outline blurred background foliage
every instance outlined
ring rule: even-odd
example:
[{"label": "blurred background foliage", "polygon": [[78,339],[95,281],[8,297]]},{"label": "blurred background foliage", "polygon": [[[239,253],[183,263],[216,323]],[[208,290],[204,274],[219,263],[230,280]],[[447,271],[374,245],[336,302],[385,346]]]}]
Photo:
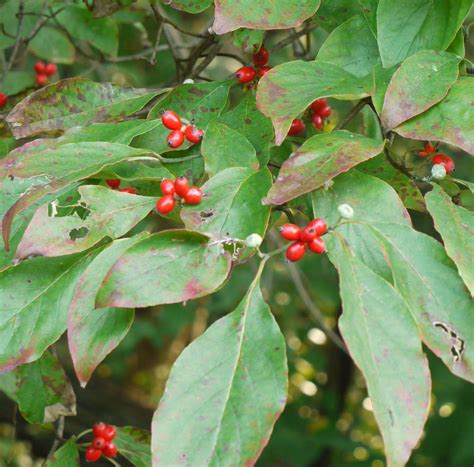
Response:
[{"label": "blurred background foliage", "polygon": [[[277,258],[267,267],[262,284],[264,294],[287,340],[290,374],[290,396],[288,405],[278,421],[269,444],[258,462],[258,466],[306,467],[343,466],[384,467],[383,443],[376,426],[363,378],[348,356],[332,343],[323,329],[318,313],[322,314],[324,326],[334,330],[341,310],[337,273],[326,257],[310,256],[299,263],[300,275],[314,303],[314,309],[309,311],[288,275],[288,264]],[[178,84],[175,56],[185,68],[188,51],[200,40],[179,30],[201,35],[212,22],[212,8],[198,15],[189,15],[158,2],[161,12],[173,25],[165,24],[156,48],[157,24],[146,1],[138,1],[96,21],[81,1],[54,1],[26,0],[23,33],[27,38],[42,13],[52,16],[28,44],[27,49],[3,85],[3,92],[15,95],[8,108],[31,92],[34,82],[33,65],[39,59],[58,63],[60,78],[82,76],[94,80],[138,87],[159,88]],[[123,342],[100,366],[85,391],[77,385],[64,338],[56,348],[74,386],[78,400],[78,416],[67,418],[65,436],[77,434],[99,420],[118,425],[131,425],[149,429],[152,415],[162,394],[171,366],[182,350],[213,322],[235,308],[245,293],[256,271],[256,264],[251,262],[247,267],[236,267],[227,285],[217,293],[189,303],[138,310],[133,327]],[[474,464],[474,392],[468,383],[452,375],[437,358],[430,358],[433,386],[432,407],[422,442],[407,465],[421,467],[468,467]],[[1,393],[0,398],[0,466],[40,466],[49,451],[53,434],[53,425],[29,425],[17,414],[13,403]],[[281,47],[289,31],[266,32],[264,45],[272,50],[270,65],[275,65],[297,58],[312,59],[335,24],[325,18],[323,12],[331,10],[331,0],[326,0],[320,10],[317,27],[296,41]],[[227,79],[235,69],[250,60],[248,43],[262,41],[263,33],[242,32],[225,35],[223,50],[198,77],[202,81]],[[0,50],[3,66],[12,46],[17,27],[17,1],[0,0]],[[458,178],[474,181],[473,158],[462,157],[454,148],[441,145],[455,159]],[[409,211],[418,229],[436,237],[429,216],[422,212]],[[2,118],[0,122],[0,156],[5,155],[15,144]],[[473,61],[474,39],[470,33],[474,17],[472,11],[464,27],[467,59]],[[336,123],[352,107],[350,102],[333,101],[332,123]],[[465,206],[474,208],[474,202],[468,190],[457,193]],[[285,146],[273,150],[272,159],[286,158],[291,149]],[[405,150],[415,150],[404,141],[398,143]],[[350,12],[341,10],[340,21]],[[273,221],[283,223],[283,216]]]}]

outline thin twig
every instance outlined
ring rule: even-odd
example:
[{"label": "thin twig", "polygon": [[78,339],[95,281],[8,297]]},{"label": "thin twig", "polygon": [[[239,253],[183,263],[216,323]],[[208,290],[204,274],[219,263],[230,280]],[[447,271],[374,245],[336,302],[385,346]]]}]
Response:
[{"label": "thin twig", "polygon": [[351,122],[354,117],[361,111],[363,107],[369,103],[370,98],[364,98],[359,101],[338,124],[335,128],[337,130],[344,128],[347,124]]},{"label": "thin twig", "polygon": [[317,24],[314,22],[308,22],[303,28],[302,30],[293,33],[289,35],[289,36],[273,45],[271,49],[273,51],[281,49],[292,43],[294,41],[298,39],[302,36],[308,33],[317,27]]},{"label": "thin twig", "polygon": [[56,424],[55,433],[55,438],[52,445],[47,457],[45,464],[52,456],[56,450],[61,440],[63,439],[65,422],[65,418],[62,414],[58,420]]},{"label": "thin twig", "polygon": [[303,282],[302,276],[297,267],[293,264],[289,263],[288,265],[291,277],[302,300],[312,317],[316,320],[332,342],[345,353],[349,355],[347,348],[341,338],[330,328],[325,324],[323,315],[320,309],[315,304],[311,298]]},{"label": "thin twig", "polygon": [[23,27],[23,22],[24,16],[23,14],[24,10],[24,6],[25,0],[20,0],[19,3],[17,16],[18,18],[18,24],[15,39],[14,47],[11,55],[4,71],[2,75],[1,83],[2,85],[5,79],[12,67],[15,61],[18,52],[20,47],[21,39],[21,35]]},{"label": "thin twig", "polygon": [[207,55],[201,63],[193,70],[189,76],[190,79],[193,79],[201,74],[201,72],[205,70],[214,59],[218,53],[222,45],[219,43],[215,43]]}]

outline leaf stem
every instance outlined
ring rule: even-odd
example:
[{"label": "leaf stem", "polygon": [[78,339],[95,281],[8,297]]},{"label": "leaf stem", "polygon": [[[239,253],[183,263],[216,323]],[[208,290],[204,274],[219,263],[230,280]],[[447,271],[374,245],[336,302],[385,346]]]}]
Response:
[{"label": "leaf stem", "polygon": [[359,101],[348,113],[338,124],[335,128],[335,130],[339,130],[343,128],[349,123],[350,123],[355,116],[361,111],[363,107],[369,103],[370,99],[371,98],[364,98]]}]

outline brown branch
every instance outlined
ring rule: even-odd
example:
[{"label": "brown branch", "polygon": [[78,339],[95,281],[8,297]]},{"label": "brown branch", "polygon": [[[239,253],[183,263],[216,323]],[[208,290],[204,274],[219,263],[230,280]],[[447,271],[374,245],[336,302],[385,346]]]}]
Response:
[{"label": "brown branch", "polygon": [[58,420],[56,424],[55,433],[55,438],[48,454],[45,464],[52,457],[56,450],[59,445],[60,441],[63,439],[65,423],[65,416],[61,415]]},{"label": "brown branch", "polygon": [[273,51],[281,49],[292,43],[294,41],[298,39],[302,36],[314,30],[317,26],[316,22],[311,21],[306,24],[300,31],[292,33],[286,38],[280,41],[273,45],[271,49]]},{"label": "brown branch", "polygon": [[360,111],[361,111],[363,107],[369,103],[370,99],[371,98],[364,98],[359,101],[348,113],[338,124],[335,128],[335,130],[339,130],[343,128],[355,118]]},{"label": "brown branch", "polygon": [[18,18],[18,22],[14,46],[13,50],[5,69],[3,72],[1,82],[2,85],[5,79],[12,67],[14,63],[21,44],[21,35],[23,27],[23,22],[24,14],[23,16],[25,0],[20,0],[19,3],[17,16]]}]

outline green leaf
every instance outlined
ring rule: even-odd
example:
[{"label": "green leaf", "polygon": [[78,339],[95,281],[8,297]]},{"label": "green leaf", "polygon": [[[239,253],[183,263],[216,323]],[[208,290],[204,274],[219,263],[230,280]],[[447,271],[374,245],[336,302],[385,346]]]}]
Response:
[{"label": "green leaf", "polygon": [[240,28],[233,32],[233,43],[236,47],[240,49],[245,53],[254,53],[260,49],[263,43],[265,31],[261,30],[256,30],[244,28]]},{"label": "green leaf", "polygon": [[221,171],[231,167],[248,167],[257,170],[259,165],[255,149],[245,136],[225,125],[214,121],[209,124],[203,141],[201,150],[205,163],[205,170],[211,177]]},{"label": "green leaf", "polygon": [[432,50],[445,50],[453,40],[472,4],[472,0],[439,0],[435,1],[417,0],[380,0],[377,15],[378,42],[383,65],[389,67],[398,63],[419,51],[427,49]]},{"label": "green leaf", "polygon": [[392,78],[386,92],[381,118],[383,126],[388,129],[392,129],[407,120],[422,113],[443,99],[447,94],[452,85],[456,82],[458,75],[458,66],[461,59],[449,53],[436,51],[421,51],[406,59],[395,73]]},{"label": "green leaf", "polygon": [[317,59],[323,61],[337,65],[356,76],[361,77],[365,76],[372,72],[374,65],[381,63],[377,42],[365,17],[361,13],[349,19],[333,30],[321,47],[318,53]]},{"label": "green leaf", "polygon": [[133,427],[117,427],[117,434],[114,441],[117,446],[119,453],[130,461],[134,467],[149,467],[152,465],[151,452],[151,437],[150,432]]},{"label": "green leaf", "polygon": [[182,302],[207,295],[213,292],[223,284],[229,274],[231,263],[229,254],[224,251],[221,245],[211,244],[208,238],[196,233],[180,230],[160,232],[145,239],[128,249],[117,261],[110,270],[96,298],[97,308],[110,307],[121,307],[130,308]]},{"label": "green leaf", "polygon": [[384,68],[379,65],[375,65],[373,69],[373,80],[374,88],[372,97],[372,101],[375,109],[378,115],[381,115],[385,97],[386,92],[393,75],[397,69],[397,65],[389,68]]},{"label": "green leaf", "polygon": [[153,461],[155,465],[177,465],[184,462],[189,465],[253,465],[267,443],[275,422],[283,409],[287,398],[287,371],[285,341],[267,305],[263,299],[259,284],[262,266],[244,298],[234,311],[213,324],[182,353],[174,365],[167,383],[164,395],[154,416],[152,426],[152,443]]},{"label": "green leaf", "polygon": [[0,275],[0,301],[2,305],[0,312],[0,372],[11,370],[19,365],[37,360],[47,348],[59,338],[66,328],[66,316],[73,294],[76,283],[85,268],[95,255],[94,251],[84,255],[78,255],[55,258],[35,258],[3,271]]},{"label": "green leaf", "polygon": [[6,76],[4,82],[2,86],[2,91],[8,95],[15,95],[27,89],[31,88],[35,86],[35,80],[33,75],[31,72],[21,71],[10,71]]},{"label": "green leaf", "polygon": [[335,131],[314,136],[305,142],[302,146],[298,148],[290,158],[284,162],[277,179],[264,200],[264,204],[282,204],[317,188],[341,173],[345,172],[356,165],[377,155],[382,151],[384,143],[364,136],[344,131]]},{"label": "green leaf", "polygon": [[316,99],[324,97],[334,97],[344,100],[351,100],[368,96],[370,85],[366,79],[359,78],[339,67],[329,63],[317,61],[312,62],[294,61],[279,65],[271,70],[260,80],[257,92],[257,106],[261,112],[272,119],[275,130],[276,144],[280,145],[286,137],[293,120],[299,115]]},{"label": "green leaf", "polygon": [[391,284],[376,274],[352,254],[344,240],[337,235],[329,244],[330,258],[339,271],[343,309],[343,313],[339,321],[339,327],[352,357],[363,373],[377,422],[383,438],[388,465],[400,466],[405,465],[423,433],[423,428],[428,416],[430,405],[431,380],[427,359],[423,352],[417,327],[404,300]]},{"label": "green leaf", "polygon": [[433,185],[433,190],[426,195],[427,208],[433,218],[435,227],[440,234],[444,242],[446,251],[456,264],[460,275],[464,281],[472,295],[474,296],[474,270],[472,261],[474,257],[474,212],[468,210],[460,206],[455,205],[447,194],[437,185]]},{"label": "green leaf", "polygon": [[174,8],[188,13],[195,14],[202,12],[209,8],[213,2],[212,0],[170,0],[167,4]]},{"label": "green leaf", "polygon": [[[156,119],[160,118],[160,110],[172,110],[178,113],[181,117],[193,122],[200,128],[205,129],[211,121],[217,119],[227,102],[229,91],[233,81],[219,81],[207,83],[189,84],[184,84],[176,87],[155,105],[151,110],[148,116],[149,119]],[[147,148],[159,153],[165,152],[170,150],[166,142],[166,138],[170,131],[161,124],[159,127],[143,136],[137,138],[133,145],[144,148]],[[191,144],[186,141],[180,148],[180,150],[189,148]]]},{"label": "green leaf", "polygon": [[54,452],[54,453],[46,462],[46,467],[80,467],[80,461],[79,452],[76,443],[75,438],[70,438],[64,445]]},{"label": "green leaf", "polygon": [[248,93],[237,106],[230,111],[225,113],[219,118],[219,122],[222,123],[244,135],[253,145],[256,151],[258,160],[262,166],[267,164],[269,159],[270,149],[272,145],[274,137],[272,123],[270,119],[266,117],[257,109],[255,95],[254,93]]},{"label": "green leaf", "polygon": [[155,205],[156,198],[123,193],[99,186],[83,186],[79,188],[81,198],[78,202],[82,211],[86,209],[85,218],[76,209],[70,216],[60,216],[51,211],[51,207],[47,204],[40,207],[33,217],[25,232],[16,252],[16,259],[24,259],[30,256],[59,256],[71,254],[89,249],[105,237],[112,239],[118,238],[124,235],[139,222],[148,215]]},{"label": "green leaf", "polygon": [[115,143],[99,143],[95,142],[87,143],[67,144],[51,148],[39,146],[34,142],[23,146],[13,151],[6,157],[0,160],[0,178],[33,178],[34,182],[23,195],[9,209],[4,216],[2,222],[2,232],[5,248],[9,250],[9,239],[12,222],[17,214],[43,198],[47,194],[56,192],[78,180],[85,179],[100,171],[105,167],[134,156],[146,153],[146,151]]},{"label": "green leaf", "polygon": [[372,175],[383,180],[394,188],[402,201],[406,208],[421,212],[426,212],[425,202],[422,194],[416,182],[412,180],[407,176],[395,168],[387,161],[386,157],[382,154],[359,165],[358,169],[370,175]]},{"label": "green leaf", "polygon": [[47,86],[33,93],[15,106],[6,119],[15,137],[20,138],[44,132],[70,128],[76,126],[83,126],[93,123],[120,120],[138,111],[156,95],[158,91],[150,92],[143,89],[125,88],[109,83],[96,83],[83,78],[69,78]]},{"label": "green leaf", "polygon": [[324,30],[329,32],[351,18],[355,15],[362,13],[366,16],[375,37],[376,35],[376,13],[378,2],[378,0],[322,0],[320,8],[317,15],[318,23],[320,22]]},{"label": "green leaf", "polygon": [[17,398],[21,415],[30,423],[44,423],[56,421],[61,416],[71,416],[76,415],[76,398],[72,387],[59,361],[47,350],[38,361],[20,366],[17,371],[18,375],[18,383]]},{"label": "green leaf", "polygon": [[75,60],[75,47],[64,33],[55,28],[47,26],[45,26],[40,29],[38,33],[29,44],[29,49],[40,58],[54,63],[69,64],[73,64]]},{"label": "green leaf", "polygon": [[299,26],[307,19],[315,14],[318,9],[320,4],[320,0],[306,0],[302,2],[301,0],[261,0],[257,1],[249,0],[215,0],[215,19],[212,27],[215,33],[220,34],[224,34],[242,27],[253,29],[273,30],[274,29],[286,29]]},{"label": "green leaf", "polygon": [[394,131],[407,138],[422,140],[442,141],[446,143],[454,145],[461,148],[474,156],[474,83],[471,77],[461,77],[453,86],[446,97],[440,102],[424,113],[408,121],[397,127]]},{"label": "green leaf", "polygon": [[118,47],[119,43],[118,38],[118,23],[111,18],[94,18],[91,12],[87,9],[78,5],[70,5],[65,8],[57,15],[56,19],[69,33],[75,40],[87,42],[97,49],[106,54],[113,56],[117,56]]},{"label": "green leaf", "polygon": [[216,239],[233,238],[244,240],[248,235],[255,233],[264,236],[270,215],[270,208],[261,204],[262,199],[267,193],[272,183],[272,177],[267,168],[258,172],[245,168],[231,168],[220,172],[203,185],[202,189],[204,194],[203,201],[197,206],[186,206],[181,212],[181,217],[187,228],[209,235]]},{"label": "green leaf", "polygon": [[77,377],[82,387],[85,387],[92,374],[105,357],[116,348],[129,331],[134,319],[134,310],[117,308],[95,309],[95,298],[99,289],[109,270],[122,254],[129,248],[141,240],[141,235],[130,238],[116,241],[100,253],[96,257],[85,270],[78,281],[69,309],[67,318],[69,350]]}]

